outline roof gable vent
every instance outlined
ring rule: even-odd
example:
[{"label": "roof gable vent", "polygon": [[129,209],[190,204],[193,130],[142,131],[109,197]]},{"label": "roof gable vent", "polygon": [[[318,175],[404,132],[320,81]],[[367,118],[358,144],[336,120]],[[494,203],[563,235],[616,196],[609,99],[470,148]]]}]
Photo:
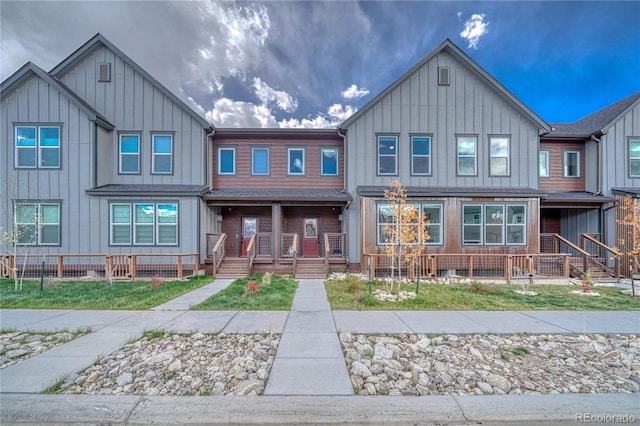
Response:
[{"label": "roof gable vent", "polygon": [[450,68],[448,67],[438,67],[438,85],[441,85],[446,86],[450,85]]},{"label": "roof gable vent", "polygon": [[110,82],[111,80],[111,63],[99,63],[98,66],[98,82]]}]

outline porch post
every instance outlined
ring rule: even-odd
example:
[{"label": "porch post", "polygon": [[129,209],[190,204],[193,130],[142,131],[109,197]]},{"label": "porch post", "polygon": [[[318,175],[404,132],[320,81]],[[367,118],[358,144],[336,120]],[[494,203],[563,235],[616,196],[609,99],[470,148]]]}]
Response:
[{"label": "porch post", "polygon": [[281,231],[281,206],[280,202],[274,201],[272,204],[272,239],[273,254],[274,264],[279,264],[279,260],[281,251],[280,249]]}]

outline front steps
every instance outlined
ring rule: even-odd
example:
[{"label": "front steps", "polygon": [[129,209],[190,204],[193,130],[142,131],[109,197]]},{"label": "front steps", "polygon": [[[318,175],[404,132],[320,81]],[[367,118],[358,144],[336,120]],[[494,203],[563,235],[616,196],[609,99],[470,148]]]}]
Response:
[{"label": "front steps", "polygon": [[225,257],[220,266],[216,274],[215,273],[216,278],[241,278],[247,276],[247,258],[233,257]]},{"label": "front steps", "polygon": [[327,272],[324,258],[298,258],[296,262],[295,275],[294,273],[295,278],[300,279],[306,279],[319,278],[323,279],[327,277]]}]

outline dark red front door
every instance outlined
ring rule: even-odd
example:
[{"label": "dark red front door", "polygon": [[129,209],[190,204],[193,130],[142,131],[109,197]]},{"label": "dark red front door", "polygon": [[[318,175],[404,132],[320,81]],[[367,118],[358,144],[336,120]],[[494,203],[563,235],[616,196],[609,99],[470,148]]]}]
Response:
[{"label": "dark red front door", "polygon": [[319,219],[317,218],[303,218],[303,228],[302,251],[302,256],[312,257],[316,257],[320,255],[319,232],[319,225],[318,227]]},{"label": "dark red front door", "polygon": [[246,256],[247,252],[247,247],[252,236],[257,232],[259,221],[259,217],[242,217],[242,225],[241,256]]}]

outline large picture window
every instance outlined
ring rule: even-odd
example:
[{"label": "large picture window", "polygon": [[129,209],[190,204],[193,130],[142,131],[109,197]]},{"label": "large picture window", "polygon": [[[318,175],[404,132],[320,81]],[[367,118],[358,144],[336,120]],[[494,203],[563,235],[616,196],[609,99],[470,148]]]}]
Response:
[{"label": "large picture window", "polygon": [[629,175],[632,177],[640,177],[640,139],[629,140]]},{"label": "large picture window", "polygon": [[60,245],[60,204],[54,203],[30,203],[16,203],[14,206],[14,218],[16,227],[18,244],[23,245]]},{"label": "large picture window", "polygon": [[119,173],[124,174],[140,174],[140,136],[137,134],[119,134]]},{"label": "large picture window", "polygon": [[178,205],[174,203],[112,203],[110,215],[110,240],[112,245],[178,245]]},{"label": "large picture window", "polygon": [[526,245],[526,218],[524,205],[480,204],[468,204],[462,206],[462,237],[463,245]]},{"label": "large picture window", "polygon": [[431,137],[425,136],[411,136],[412,174],[415,175],[431,175]]},{"label": "large picture window", "polygon": [[397,173],[398,138],[395,136],[378,136],[377,141],[377,150],[378,174],[383,175],[396,175]]},{"label": "large picture window", "polygon": [[[419,212],[420,216],[424,216],[427,222],[427,229],[428,237],[422,242],[426,245],[443,245],[443,205],[431,203],[416,203],[415,205]],[[393,211],[389,203],[379,203],[377,206],[377,221],[376,225],[377,231],[377,245],[383,245],[388,244],[389,236],[386,231],[387,226],[394,225]],[[410,223],[404,226],[412,226]]]},{"label": "large picture window", "polygon": [[474,136],[459,136],[457,139],[457,174],[461,176],[473,176],[477,175],[477,138]]},{"label": "large picture window", "polygon": [[15,131],[15,168],[60,168],[60,126],[16,126]]},{"label": "large picture window", "polygon": [[152,137],[152,173],[157,174],[170,174],[174,171],[172,169],[173,163],[173,137],[169,134],[154,134]]}]

